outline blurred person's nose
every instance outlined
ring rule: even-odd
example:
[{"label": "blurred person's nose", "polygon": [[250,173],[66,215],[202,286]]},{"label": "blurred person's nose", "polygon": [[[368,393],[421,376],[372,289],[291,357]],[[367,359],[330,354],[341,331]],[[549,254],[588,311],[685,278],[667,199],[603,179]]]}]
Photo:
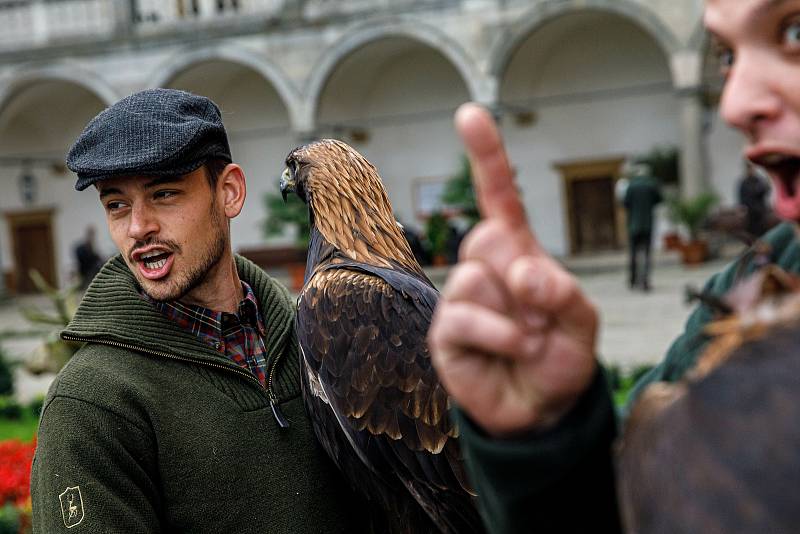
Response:
[{"label": "blurred person's nose", "polygon": [[780,115],[782,103],[778,89],[779,77],[771,76],[770,59],[763,54],[752,53],[739,55],[729,73],[723,89],[720,106],[720,114],[727,123],[745,133],[752,142],[757,142],[765,127]]}]

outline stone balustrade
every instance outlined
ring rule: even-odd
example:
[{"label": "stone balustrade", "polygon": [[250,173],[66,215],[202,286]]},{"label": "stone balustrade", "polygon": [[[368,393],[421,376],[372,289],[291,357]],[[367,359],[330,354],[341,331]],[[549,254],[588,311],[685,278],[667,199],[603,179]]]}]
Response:
[{"label": "stone balustrade", "polygon": [[190,31],[200,26],[216,26],[228,24],[258,28],[258,23],[293,17],[300,17],[310,23],[318,23],[320,19],[342,17],[385,11],[395,12],[415,8],[457,3],[458,0],[0,0],[0,52],[10,52],[82,42],[98,41],[132,35],[145,37],[185,30]]}]

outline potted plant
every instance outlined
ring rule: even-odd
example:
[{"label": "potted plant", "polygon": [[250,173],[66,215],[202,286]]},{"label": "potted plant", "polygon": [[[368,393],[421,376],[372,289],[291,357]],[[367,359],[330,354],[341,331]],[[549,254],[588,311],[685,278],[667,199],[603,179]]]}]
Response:
[{"label": "potted plant", "polygon": [[646,165],[653,176],[658,179],[662,186],[677,186],[679,182],[679,152],[676,147],[669,145],[663,146],[656,146],[646,153],[634,157],[634,163]]},{"label": "potted plant", "polygon": [[[264,235],[269,236],[283,235],[287,229],[293,230],[296,236],[295,246],[305,252],[308,248],[310,236],[310,224],[308,208],[304,202],[294,195],[287,196],[286,202],[279,193],[267,193],[264,198],[267,213],[267,217],[264,222]],[[302,288],[305,274],[305,263],[298,262],[286,264],[291,281],[292,290],[298,291]]]},{"label": "potted plant", "polygon": [[441,266],[447,264],[446,256],[445,256],[448,238],[451,230],[446,217],[442,212],[434,212],[428,217],[425,227],[425,232],[433,265]]},{"label": "potted plant", "polygon": [[685,229],[689,237],[689,241],[682,244],[681,249],[684,264],[694,264],[703,262],[707,259],[708,247],[706,241],[700,238],[699,233],[702,225],[718,201],[717,197],[710,193],[703,193],[694,197],[683,199],[679,197],[672,198],[668,203],[668,207],[671,220]]},{"label": "potted plant", "polygon": [[471,227],[479,221],[480,217],[474,192],[470,162],[466,156],[462,156],[458,172],[447,181],[441,199],[444,205],[454,207],[468,222],[468,226]]}]

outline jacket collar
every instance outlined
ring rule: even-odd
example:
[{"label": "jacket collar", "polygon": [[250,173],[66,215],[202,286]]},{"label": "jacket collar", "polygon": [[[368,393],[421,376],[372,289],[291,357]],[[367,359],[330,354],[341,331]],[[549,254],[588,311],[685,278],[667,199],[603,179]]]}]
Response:
[{"label": "jacket collar", "polygon": [[[219,361],[226,359],[212,348],[164,317],[151,303],[141,297],[139,285],[120,255],[118,255],[108,261],[89,286],[71,322],[61,333],[62,336],[88,342],[117,343],[141,348],[145,350],[173,354],[180,357]],[[287,291],[254,264],[237,255],[235,259],[240,278],[251,286],[259,302],[266,329],[265,343],[267,348],[267,362],[283,351],[292,330],[294,316],[292,302]]]}]

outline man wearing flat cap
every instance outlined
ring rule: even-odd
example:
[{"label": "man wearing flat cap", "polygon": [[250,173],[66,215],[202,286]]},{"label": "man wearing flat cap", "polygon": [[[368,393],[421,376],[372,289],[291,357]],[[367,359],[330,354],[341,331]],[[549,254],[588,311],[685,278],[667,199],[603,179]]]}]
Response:
[{"label": "man wearing flat cap", "polygon": [[92,120],[70,150],[66,164],[78,175],[77,190],[94,186],[106,214],[109,231],[119,251],[92,281],[73,320],[62,333],[62,339],[84,344],[53,382],[44,404],[31,480],[35,532],[136,532],[246,533],[357,532],[354,497],[316,442],[300,397],[299,369],[292,305],[288,293],[255,265],[232,253],[229,221],[240,213],[247,193],[243,169],[233,162],[219,110],[209,99],[176,90],[155,89],[137,93],[109,107]]}]

